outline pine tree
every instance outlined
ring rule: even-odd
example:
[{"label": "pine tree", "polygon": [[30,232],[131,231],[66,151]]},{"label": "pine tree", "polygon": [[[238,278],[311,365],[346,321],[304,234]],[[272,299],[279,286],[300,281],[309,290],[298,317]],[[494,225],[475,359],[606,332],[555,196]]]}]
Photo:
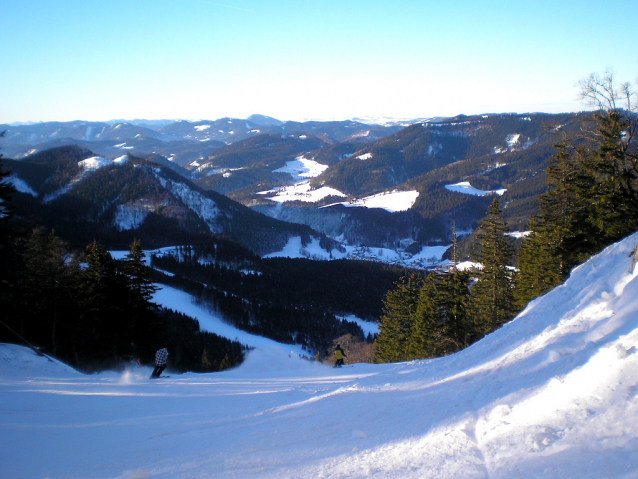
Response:
[{"label": "pine tree", "polygon": [[[532,233],[523,246],[519,258],[520,272],[516,289],[516,303],[518,308],[524,307],[528,301],[558,285],[567,277],[571,269],[605,247],[638,229],[638,154],[634,140],[638,127],[638,122],[631,112],[631,92],[628,84],[622,85],[619,92],[614,84],[613,73],[607,72],[603,76],[593,75],[580,82],[582,97],[599,109],[592,116],[593,128],[582,137],[566,140],[559,145],[547,171],[548,179],[548,192],[541,196],[541,214],[530,223]],[[623,111],[616,103],[624,96],[628,107]]]},{"label": "pine tree", "polygon": [[467,273],[459,271],[454,267],[448,272],[431,272],[424,282],[420,295],[409,345],[409,358],[423,358],[436,357],[453,353],[469,345],[473,334],[473,326],[469,320],[467,310],[470,278]]},{"label": "pine tree", "polygon": [[470,298],[470,288],[471,278],[468,272],[459,271],[455,266],[451,271],[447,272],[443,277],[440,288],[446,315],[444,332],[446,336],[450,338],[456,346],[456,350],[462,349],[470,345],[475,336],[474,325],[470,318],[468,310]]},{"label": "pine tree", "polygon": [[529,227],[531,233],[525,240],[519,252],[518,261],[519,272],[516,277],[515,300],[516,310],[522,310],[529,301],[545,293],[562,282],[573,266],[581,262],[586,256],[586,251],[590,251],[595,237],[585,221],[587,202],[584,193],[591,181],[582,172],[582,152],[568,147],[566,142],[556,145],[558,151],[552,158],[547,171],[548,192],[540,196],[540,206],[541,214],[531,219]]},{"label": "pine tree", "polygon": [[123,270],[128,279],[128,287],[142,299],[146,301],[151,301],[153,295],[158,289],[150,279],[150,272],[145,263],[145,254],[139,241],[136,238],[131,245],[130,249],[125,261]]},{"label": "pine tree", "polygon": [[[0,306],[3,310],[7,311],[10,294],[10,288],[9,286],[14,278],[11,277],[10,258],[9,250],[14,233],[9,224],[11,213],[10,201],[15,190],[12,184],[8,182],[9,172],[5,171],[1,162],[2,154],[0,154]],[[0,137],[4,137],[4,131],[0,133]]]},{"label": "pine tree", "polygon": [[[11,211],[10,206],[10,202],[11,196],[15,193],[15,189],[11,183],[8,180],[10,173],[4,169],[1,160],[0,163],[0,221],[5,223],[8,219]],[[5,132],[0,132],[0,138],[4,136]],[[0,153],[0,161],[4,155]]]},{"label": "pine tree", "polygon": [[388,291],[384,303],[384,313],[380,319],[379,327],[380,331],[375,343],[374,362],[379,363],[401,361],[409,358],[409,344],[420,292],[421,280],[412,275],[408,279],[402,278],[396,283],[397,289]]},{"label": "pine tree", "polygon": [[426,277],[421,288],[418,302],[414,318],[414,324],[410,334],[408,348],[408,359],[436,357],[442,355],[446,345],[443,336],[444,313],[439,306],[437,286],[437,273],[431,273]]},{"label": "pine tree", "polygon": [[22,295],[23,307],[28,312],[30,323],[27,333],[30,337],[39,338],[39,343],[48,348],[55,356],[58,346],[58,330],[60,321],[66,319],[62,316],[70,314],[71,292],[74,282],[73,277],[78,271],[76,262],[71,262],[71,256],[67,244],[55,235],[54,231],[47,234],[43,227],[35,229],[25,242],[23,261],[24,266]]},{"label": "pine tree", "polygon": [[487,212],[477,235],[478,260],[482,267],[477,273],[478,281],[471,289],[470,305],[477,336],[482,336],[498,328],[512,317],[514,312],[513,299],[513,274],[510,268],[512,256],[511,249],[505,238],[505,233],[509,230],[506,222],[502,219],[502,215],[497,197],[495,197]]},{"label": "pine tree", "polygon": [[94,242],[85,249],[84,258],[88,266],[83,272],[79,288],[79,299],[80,314],[79,323],[76,329],[76,346],[80,351],[80,357],[91,358],[94,364],[86,365],[87,368],[109,364],[117,364],[122,355],[130,353],[129,329],[130,321],[130,315],[126,308],[128,297],[127,281],[124,275],[117,271],[115,262],[109,253],[95,240]]},{"label": "pine tree", "polygon": [[123,271],[127,281],[128,297],[126,308],[129,319],[126,328],[128,343],[128,354],[140,357],[144,360],[151,362],[153,353],[163,341],[163,325],[157,314],[157,306],[151,302],[153,295],[158,289],[150,279],[150,271],[144,262],[145,254],[139,241],[135,239],[124,262]]},{"label": "pine tree", "polygon": [[[603,76],[591,75],[580,82],[580,96],[598,109],[593,116],[595,127],[590,133],[589,143],[583,163],[583,172],[590,178],[590,188],[585,192],[588,200],[587,221],[594,230],[598,241],[597,248],[590,254],[636,230],[638,226],[638,150],[635,143],[636,134],[638,130],[638,119],[633,115],[631,102],[633,94],[628,83],[616,86],[613,73],[608,71]],[[625,111],[618,105],[621,99],[626,103]]]},{"label": "pine tree", "polygon": [[530,234],[525,240],[519,251],[518,262],[518,270],[514,292],[514,302],[516,311],[522,310],[533,299],[544,294],[559,284],[564,280],[563,265],[563,259],[559,252],[559,247],[561,240],[559,233],[556,229],[550,228],[547,224],[539,225],[538,218],[533,218],[530,224]]}]

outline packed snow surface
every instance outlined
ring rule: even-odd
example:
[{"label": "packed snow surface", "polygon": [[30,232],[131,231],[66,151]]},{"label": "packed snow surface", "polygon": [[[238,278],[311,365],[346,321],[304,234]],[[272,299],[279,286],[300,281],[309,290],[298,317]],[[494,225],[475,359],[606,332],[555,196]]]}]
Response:
[{"label": "packed snow surface", "polygon": [[480,190],[471,186],[470,182],[461,182],[445,186],[446,189],[450,191],[477,196],[483,196],[495,194],[501,196],[505,193],[506,189],[492,190]]},{"label": "packed snow surface", "polygon": [[[0,345],[0,476],[10,478],[207,478],[211,477],[308,478],[378,477],[383,478],[636,478],[638,459],[638,277],[631,258],[638,236],[634,234],[575,269],[565,284],[531,303],[517,318],[465,350],[445,358],[380,365],[358,364],[338,370],[304,360],[277,344],[258,346],[238,368],[220,373],[202,374],[168,372],[171,378],[149,381],[150,367],[87,376],[15,345]],[[176,306],[191,307],[191,301],[175,299]]]}]

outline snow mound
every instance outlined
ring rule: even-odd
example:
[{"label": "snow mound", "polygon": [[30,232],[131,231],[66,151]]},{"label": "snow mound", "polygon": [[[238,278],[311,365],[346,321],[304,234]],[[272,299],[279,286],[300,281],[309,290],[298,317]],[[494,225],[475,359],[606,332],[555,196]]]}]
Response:
[{"label": "snow mound", "polygon": [[59,374],[75,376],[83,375],[71,367],[53,358],[38,355],[32,350],[28,348],[14,344],[0,343],[0,377],[16,376],[23,377],[34,375],[49,374]]}]

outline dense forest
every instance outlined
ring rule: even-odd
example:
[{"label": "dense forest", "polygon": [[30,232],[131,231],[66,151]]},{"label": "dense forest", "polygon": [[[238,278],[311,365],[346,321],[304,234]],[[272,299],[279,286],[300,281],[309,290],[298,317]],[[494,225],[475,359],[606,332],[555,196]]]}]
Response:
[{"label": "dense forest", "polygon": [[362,341],[371,341],[373,337],[365,337],[357,324],[340,318],[351,313],[360,318],[376,321],[381,313],[384,295],[400,277],[413,272],[404,268],[377,263],[345,260],[325,261],[283,258],[262,259],[239,249],[222,238],[192,247],[182,248],[175,254],[168,254],[152,257],[153,266],[174,276],[162,278],[162,282],[184,289],[209,305],[226,319],[242,329],[286,343],[296,342],[323,354],[334,338],[348,333]]}]

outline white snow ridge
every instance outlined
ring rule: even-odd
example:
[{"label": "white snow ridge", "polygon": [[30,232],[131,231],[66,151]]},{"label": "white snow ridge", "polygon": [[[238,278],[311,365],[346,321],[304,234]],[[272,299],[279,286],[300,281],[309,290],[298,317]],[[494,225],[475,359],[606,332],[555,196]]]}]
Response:
[{"label": "white snow ridge", "polygon": [[[631,257],[638,241],[636,233],[574,269],[566,283],[534,301],[511,322],[461,352],[439,359],[390,364],[358,364],[338,370],[298,358],[299,347],[241,337],[255,346],[241,366],[221,373],[179,374],[157,381],[148,381],[149,367],[86,376],[56,362],[52,363],[17,345],[0,345],[0,477],[17,479],[38,477],[149,478],[430,478],[434,479],[585,478],[636,478],[638,474],[638,276]],[[211,312],[197,307],[185,293],[168,291],[155,296],[156,302],[197,316],[203,328],[228,335],[238,335]]]}]

